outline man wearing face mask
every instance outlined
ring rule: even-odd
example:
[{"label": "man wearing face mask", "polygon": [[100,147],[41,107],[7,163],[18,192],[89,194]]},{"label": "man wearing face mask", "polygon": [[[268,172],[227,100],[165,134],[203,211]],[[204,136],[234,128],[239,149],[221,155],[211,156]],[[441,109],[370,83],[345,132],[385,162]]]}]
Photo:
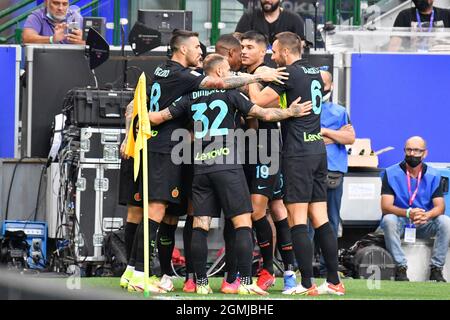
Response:
[{"label": "man wearing face mask", "polygon": [[394,23],[394,27],[410,27],[415,30],[422,31],[431,31],[435,28],[450,28],[450,10],[434,7],[433,4],[434,0],[413,0],[415,7],[410,8],[404,10],[399,13]]},{"label": "man wearing face mask", "polygon": [[407,261],[401,246],[401,237],[405,236],[408,242],[414,242],[416,237],[426,239],[435,238],[430,265],[430,281],[446,282],[442,274],[442,269],[445,263],[450,241],[450,218],[444,215],[445,207],[440,173],[432,167],[426,165],[423,161],[427,154],[426,142],[423,138],[415,136],[408,139],[405,145],[405,156],[404,161],[387,168],[383,178],[381,196],[381,207],[383,214],[381,226],[384,232],[386,247],[393,257],[396,265],[395,281],[409,281],[407,274]]},{"label": "man wearing face mask", "polygon": [[83,20],[78,10],[75,10],[69,7],[69,0],[45,0],[43,8],[33,11],[28,17],[24,25],[23,36],[23,43],[48,44],[75,44],[84,45],[85,43],[82,38],[82,33],[81,29]]},{"label": "man wearing face mask", "polygon": [[[322,99],[321,126],[321,133],[325,143],[327,152],[328,175],[327,178],[327,211],[330,224],[336,236],[338,235],[341,201],[343,193],[343,183],[344,175],[348,170],[348,164],[347,153],[345,145],[353,144],[355,140],[355,132],[345,108],[330,101],[333,88],[333,83],[332,74],[327,71],[321,71],[322,79],[324,83],[324,95]],[[322,256],[320,262],[320,273],[325,275],[327,270]],[[310,237],[314,238],[314,229],[310,227]]]},{"label": "man wearing face mask", "polygon": [[304,21],[301,16],[295,13],[285,10],[281,6],[281,0],[261,0],[261,9],[256,9],[252,12],[246,13],[242,16],[237,25],[235,31],[238,32],[244,33],[251,30],[257,31],[267,36],[271,45],[275,39],[275,35],[282,32],[287,31],[295,33],[304,39]]}]

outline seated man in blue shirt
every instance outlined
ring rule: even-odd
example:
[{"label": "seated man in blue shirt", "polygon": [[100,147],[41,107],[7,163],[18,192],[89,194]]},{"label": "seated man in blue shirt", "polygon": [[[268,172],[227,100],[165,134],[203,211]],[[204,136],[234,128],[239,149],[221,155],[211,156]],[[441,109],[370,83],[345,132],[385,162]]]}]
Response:
[{"label": "seated man in blue shirt", "polygon": [[396,281],[409,281],[407,274],[407,261],[403,252],[400,239],[406,232],[412,235],[413,242],[415,237],[428,239],[435,236],[430,266],[430,280],[440,282],[446,282],[442,274],[442,269],[444,265],[450,242],[450,217],[443,215],[445,208],[440,173],[432,167],[426,165],[423,161],[427,154],[426,143],[423,138],[416,136],[408,139],[405,145],[405,157],[404,161],[387,168],[383,178],[381,197],[381,207],[383,214],[381,226],[384,231],[386,247],[393,257],[396,264]]}]

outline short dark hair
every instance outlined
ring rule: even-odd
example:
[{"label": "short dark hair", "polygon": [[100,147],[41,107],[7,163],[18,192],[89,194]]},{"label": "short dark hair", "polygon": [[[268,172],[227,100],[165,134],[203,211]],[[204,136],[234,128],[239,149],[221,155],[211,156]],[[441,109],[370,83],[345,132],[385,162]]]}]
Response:
[{"label": "short dark hair", "polygon": [[223,56],[219,54],[213,53],[211,54],[210,54],[204,59],[203,64],[203,69],[205,73],[205,74],[209,74],[216,66],[224,61],[227,61],[227,59]]},{"label": "short dark hair", "polygon": [[223,34],[218,40],[216,44],[216,47],[220,46],[225,47],[240,47],[240,43],[238,39],[232,34]]},{"label": "short dark hair", "polygon": [[300,37],[296,34],[291,32],[281,32],[281,33],[276,34],[275,39],[279,41],[280,45],[284,48],[288,48],[291,52],[295,54],[296,53],[300,55],[302,54],[302,41]]},{"label": "short dark hair", "polygon": [[243,33],[239,32],[233,32],[232,34],[238,41],[242,41],[241,40]]},{"label": "short dark hair", "polygon": [[183,42],[192,37],[197,37],[200,35],[196,32],[195,32],[184,30],[175,29],[172,34],[172,36],[170,40],[170,49],[174,52],[178,51],[179,50],[182,43]]},{"label": "short dark hair", "polygon": [[249,40],[254,41],[259,44],[263,44],[266,48],[268,46],[269,42],[268,43],[268,38],[264,34],[257,31],[251,30],[244,33],[241,38],[241,41],[245,40]]}]

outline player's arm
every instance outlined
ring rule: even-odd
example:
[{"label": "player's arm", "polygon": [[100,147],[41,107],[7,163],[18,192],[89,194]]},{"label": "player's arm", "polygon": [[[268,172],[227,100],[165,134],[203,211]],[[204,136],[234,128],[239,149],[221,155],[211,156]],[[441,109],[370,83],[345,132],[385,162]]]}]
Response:
[{"label": "player's arm", "polygon": [[120,153],[123,159],[127,159],[129,158],[125,153],[126,144],[127,144],[129,130],[131,125],[133,111],[134,101],[133,99],[128,105],[126,108],[125,115],[125,136],[120,148]]},{"label": "player's arm", "polygon": [[257,105],[270,108],[274,108],[279,106],[279,96],[277,92],[276,91],[269,87],[265,87],[265,88],[261,90],[259,86],[254,84],[250,84],[249,87],[249,93],[251,101]]},{"label": "player's arm", "polygon": [[285,109],[273,108],[262,108],[256,104],[252,106],[248,114],[250,116],[269,122],[275,122],[283,120],[292,117],[300,117],[308,115],[311,113],[312,105],[311,100],[300,104],[301,97],[299,97],[294,101],[293,101],[289,107]]},{"label": "player's arm", "polygon": [[176,100],[168,107],[158,112],[149,112],[148,114],[151,125],[157,126],[161,124],[174,118],[178,118],[186,114],[187,110],[191,107],[188,99],[184,96]]},{"label": "player's arm", "polygon": [[321,134],[325,137],[331,139],[333,144],[334,143],[340,144],[347,145],[353,144],[355,140],[355,131],[352,125],[351,124],[347,124],[342,127],[339,130],[335,130],[327,128],[321,128]]},{"label": "player's arm", "polygon": [[[250,84],[248,87],[248,94],[253,102],[265,108],[279,108],[279,95],[276,91],[270,88],[272,90],[264,90],[265,88],[261,84],[257,83],[255,84]],[[254,74],[259,74],[266,71],[271,68],[265,66],[261,66],[255,70]],[[280,87],[286,87],[283,83]]]},{"label": "player's arm", "polygon": [[232,89],[241,87],[250,84],[260,82],[275,82],[283,85],[283,80],[287,80],[289,74],[283,71],[287,68],[284,67],[275,69],[268,68],[263,72],[253,75],[242,73],[237,76],[231,76],[223,78],[217,78],[209,76],[206,76],[200,84],[199,89]]}]

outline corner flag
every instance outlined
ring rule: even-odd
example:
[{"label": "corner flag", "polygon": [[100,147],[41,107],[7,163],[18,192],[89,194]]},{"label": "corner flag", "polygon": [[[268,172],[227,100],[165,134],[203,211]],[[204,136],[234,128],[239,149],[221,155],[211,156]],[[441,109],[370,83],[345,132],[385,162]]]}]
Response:
[{"label": "corner flag", "polygon": [[[134,180],[136,181],[139,172],[140,164],[140,152],[142,149],[143,157],[143,170],[142,174],[143,192],[143,208],[144,244],[144,296],[148,297],[149,293],[148,286],[148,281],[150,268],[149,261],[149,223],[148,219],[149,215],[148,208],[148,166],[147,141],[151,136],[151,131],[150,122],[148,117],[146,87],[146,80],[145,73],[141,74],[135,93],[133,104],[132,124],[128,135],[129,138],[127,142],[125,153],[129,156],[134,158]],[[136,141],[134,138],[134,125],[136,117],[138,117],[137,124],[139,129],[137,134]]]},{"label": "corner flag", "polygon": [[134,104],[131,124],[135,123],[135,118],[138,117],[137,123],[139,130],[136,139],[134,133],[135,127],[131,125],[128,134],[128,139],[125,151],[126,155],[134,158],[134,180],[136,181],[139,172],[140,164],[140,150],[144,149],[144,145],[151,136],[151,129],[148,116],[147,105],[146,82],[145,72],[141,75],[135,92],[133,104]]}]

